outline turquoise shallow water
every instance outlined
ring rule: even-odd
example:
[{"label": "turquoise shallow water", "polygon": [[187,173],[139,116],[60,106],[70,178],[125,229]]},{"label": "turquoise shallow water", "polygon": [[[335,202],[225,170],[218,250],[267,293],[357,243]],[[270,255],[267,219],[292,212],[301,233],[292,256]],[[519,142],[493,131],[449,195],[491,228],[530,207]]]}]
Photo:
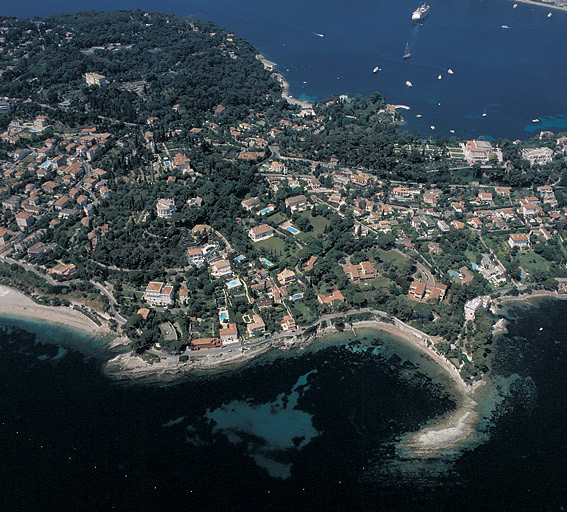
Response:
[{"label": "turquoise shallow water", "polygon": [[[475,137],[481,135],[512,138],[530,138],[543,129],[567,130],[567,97],[564,92],[567,70],[564,64],[564,49],[567,45],[567,12],[554,11],[552,18],[547,18],[548,9],[520,3],[515,10],[508,0],[431,1],[431,13],[422,26],[410,23],[411,12],[421,3],[415,0],[361,0],[354,3],[343,0],[266,2],[262,0],[102,0],[95,5],[79,0],[62,0],[54,2],[3,0],[0,14],[31,16],[91,9],[136,9],[157,10],[212,20],[247,38],[278,65],[290,82],[292,95],[318,101],[330,94],[368,94],[379,90],[391,103],[408,105],[412,110],[403,112],[408,130],[427,136],[434,134],[445,136]],[[407,60],[401,59],[407,42],[413,56]],[[408,79],[414,86],[410,89],[404,85]],[[382,70],[375,74],[371,72],[378,65]]]},{"label": "turquoise shallow water", "polygon": [[[494,362],[493,387],[499,397],[482,408],[482,442],[474,448],[435,462],[399,459],[396,448],[401,438],[455,407],[447,378],[435,365],[428,363],[410,347],[370,331],[360,331],[358,340],[349,340],[349,334],[336,335],[299,352],[273,352],[248,368],[214,377],[181,379],[176,385],[115,384],[102,375],[101,364],[110,356],[94,341],[84,354],[76,349],[87,340],[66,329],[49,329],[39,339],[23,330],[3,328],[0,334],[0,458],[0,507],[4,510],[99,510],[103,509],[144,510],[191,508],[199,510],[291,510],[457,510],[559,510],[567,501],[565,482],[567,408],[564,402],[566,341],[561,322],[567,310],[565,301],[540,301],[537,307],[511,309],[510,333],[500,339]],[[19,321],[19,327],[34,330],[37,325]],[[14,321],[1,320],[6,327]]]}]

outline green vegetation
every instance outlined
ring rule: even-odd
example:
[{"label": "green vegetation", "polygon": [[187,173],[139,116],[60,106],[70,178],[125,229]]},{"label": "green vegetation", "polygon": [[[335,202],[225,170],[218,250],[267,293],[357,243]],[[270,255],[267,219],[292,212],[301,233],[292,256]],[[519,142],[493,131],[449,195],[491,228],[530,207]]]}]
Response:
[{"label": "green vegetation", "polygon": [[[501,139],[493,142],[503,157],[467,166],[466,152],[457,138],[422,138],[399,131],[399,117],[378,93],[362,98],[334,97],[304,110],[283,100],[276,75],[264,68],[251,44],[213,24],[165,14],[121,11],[54,16],[35,21],[3,19],[6,51],[0,53],[0,95],[10,97],[11,112],[0,116],[0,148],[2,208],[0,222],[17,265],[0,264],[0,280],[59,305],[74,301],[114,314],[135,351],[154,363],[156,346],[175,355],[197,338],[218,337],[221,327],[220,311],[227,312],[241,339],[248,337],[247,324],[262,318],[267,334],[309,323],[322,315],[367,307],[387,312],[435,337],[437,350],[447,355],[469,380],[478,379],[488,368],[491,315],[480,307],[473,321],[465,323],[464,306],[470,300],[497,291],[560,287],[554,277],[567,277],[567,251],[564,244],[567,168],[560,136],[516,144]],[[145,292],[150,280],[172,287],[173,304],[154,305]],[[275,236],[254,244],[248,231],[265,223],[274,229]],[[553,156],[546,162],[531,161],[522,149],[548,148]],[[511,249],[510,234],[526,236],[530,243]],[[159,199],[172,201],[175,211],[158,211]],[[409,290],[427,286],[432,295],[413,296]],[[116,304],[94,289],[93,283],[104,286]],[[271,204],[276,212],[265,217],[255,213]],[[295,236],[280,226],[286,223],[302,231]],[[33,223],[25,226],[26,218],[20,214],[33,212]],[[339,329],[346,328],[344,318],[331,322]],[[259,261],[261,256],[274,263],[269,269]],[[203,258],[192,261],[191,250]]]}]

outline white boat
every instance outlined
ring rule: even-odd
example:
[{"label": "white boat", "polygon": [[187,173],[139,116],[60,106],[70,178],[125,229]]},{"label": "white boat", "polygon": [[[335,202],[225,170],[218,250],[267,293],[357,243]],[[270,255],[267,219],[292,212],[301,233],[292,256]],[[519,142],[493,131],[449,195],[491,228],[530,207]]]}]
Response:
[{"label": "white boat", "polygon": [[405,84],[406,86],[411,88],[413,86],[411,82],[409,80],[405,82]]},{"label": "white boat", "polygon": [[509,29],[510,27],[507,25],[501,25],[501,28],[505,29]]},{"label": "white boat", "polygon": [[515,4],[514,2],[513,7],[515,10],[518,6],[518,4],[516,3]]},{"label": "white boat", "polygon": [[418,114],[417,113],[416,118],[421,118],[422,116],[422,114]]},{"label": "white boat", "polygon": [[437,79],[438,77],[438,80],[440,80],[442,79],[442,75],[438,75]]},{"label": "white boat", "polygon": [[376,73],[381,70],[377,65],[373,70],[373,73]]},{"label": "white boat", "polygon": [[547,16],[549,18],[553,17],[552,16],[552,14],[550,11]]},{"label": "white boat", "polygon": [[455,132],[456,131],[452,129],[451,128],[450,133],[454,134]]},{"label": "white boat", "polygon": [[427,15],[429,14],[430,6],[425,3],[422,4],[422,5],[415,10],[412,14],[412,21],[418,23],[424,20]]},{"label": "white boat", "polygon": [[538,123],[541,121],[537,118],[536,118],[531,121],[534,123]]},{"label": "white boat", "polygon": [[450,67],[448,70],[448,74],[453,75],[454,73],[454,72]]},{"label": "white boat", "polygon": [[409,42],[406,43],[405,51],[403,55],[403,59],[407,59],[411,57],[410,46],[409,47]]},{"label": "white boat", "polygon": [[435,130],[436,129],[434,125],[432,125],[430,126],[431,130]]},{"label": "white boat", "polygon": [[486,117],[487,116],[486,109],[485,109],[482,115],[482,117]]}]

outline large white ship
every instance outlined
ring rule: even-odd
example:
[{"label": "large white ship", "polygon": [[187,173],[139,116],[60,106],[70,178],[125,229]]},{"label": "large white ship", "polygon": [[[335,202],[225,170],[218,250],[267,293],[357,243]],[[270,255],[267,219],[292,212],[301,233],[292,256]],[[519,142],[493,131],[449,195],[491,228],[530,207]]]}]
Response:
[{"label": "large white ship", "polygon": [[414,11],[412,15],[412,21],[414,22],[418,22],[423,21],[428,14],[429,14],[430,6],[425,3],[424,3]]}]

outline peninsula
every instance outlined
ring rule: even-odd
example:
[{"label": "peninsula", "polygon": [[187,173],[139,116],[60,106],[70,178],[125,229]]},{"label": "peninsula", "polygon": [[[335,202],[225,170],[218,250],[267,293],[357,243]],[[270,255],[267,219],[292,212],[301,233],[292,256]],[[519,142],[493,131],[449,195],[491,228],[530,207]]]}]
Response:
[{"label": "peninsula", "polygon": [[306,345],[317,335],[362,325],[405,337],[443,366],[468,393],[488,371],[495,315],[490,308],[501,297],[543,290],[555,294],[563,290],[567,259],[564,236],[567,201],[567,135],[543,131],[530,141],[426,139],[401,131],[399,111],[376,92],[367,97],[333,96],[315,105],[291,98],[283,74],[242,38],[211,23],[165,14],[121,11],[114,13],[79,13],[36,20],[0,18],[0,167],[0,282],[58,309],[46,309],[3,287],[0,313],[32,315],[68,323],[80,329],[111,329],[131,350],[108,363],[108,373],[116,376],[165,377],[188,371],[215,370],[247,361],[271,349]]}]

